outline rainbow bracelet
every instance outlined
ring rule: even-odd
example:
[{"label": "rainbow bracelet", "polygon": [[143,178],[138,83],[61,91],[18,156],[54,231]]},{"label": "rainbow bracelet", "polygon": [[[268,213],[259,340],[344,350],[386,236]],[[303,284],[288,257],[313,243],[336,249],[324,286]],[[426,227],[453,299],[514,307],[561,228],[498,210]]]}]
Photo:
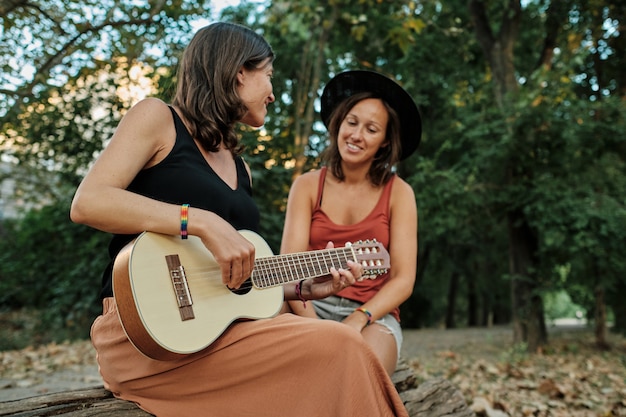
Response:
[{"label": "rainbow bracelet", "polygon": [[359,311],[363,313],[367,316],[367,322],[366,326],[368,326],[371,324],[372,320],[372,315],[370,311],[363,307],[358,307],[360,308],[355,309],[355,311]]},{"label": "rainbow bracelet", "polygon": [[188,237],[187,227],[188,223],[188,214],[189,204],[182,204],[181,207],[180,221],[181,223],[181,239],[187,239]]}]

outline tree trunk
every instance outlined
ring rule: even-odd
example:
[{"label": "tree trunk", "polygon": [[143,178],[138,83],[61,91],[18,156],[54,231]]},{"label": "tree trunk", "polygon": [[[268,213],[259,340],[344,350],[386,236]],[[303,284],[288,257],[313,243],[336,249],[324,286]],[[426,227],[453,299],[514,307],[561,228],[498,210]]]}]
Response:
[{"label": "tree trunk", "polygon": [[[536,238],[532,234],[529,226],[520,208],[514,208],[508,214],[511,290],[514,337],[514,342],[527,342],[529,351],[535,351],[547,342],[547,333],[543,316],[542,302],[538,292],[538,284],[532,271],[535,265]],[[469,0],[469,8],[476,35],[493,75],[495,101],[504,114],[508,111],[510,99],[518,89],[514,63],[514,45],[517,40],[522,13],[521,0],[509,0],[507,9],[503,12],[497,35],[492,31],[484,1],[480,0]],[[517,179],[516,166],[511,166],[509,172],[509,181],[513,184]]]},{"label": "tree trunk", "polygon": [[626,303],[623,302],[623,294],[626,294],[626,282],[620,281],[618,280],[610,294],[605,294],[609,301],[608,304],[611,308],[614,314],[613,332],[620,333],[618,334],[626,335]]},{"label": "tree trunk", "polygon": [[294,119],[294,157],[295,163],[292,175],[292,182],[303,173],[307,158],[305,151],[308,145],[314,121],[314,105],[316,97],[316,92],[321,80],[321,69],[324,58],[324,52],[328,38],[334,27],[339,12],[336,4],[331,6],[329,17],[322,23],[316,22],[309,32],[320,34],[317,38],[311,37],[307,43],[306,47],[301,56],[301,69],[299,73],[297,82],[298,90],[294,98],[294,108],[296,112]]},{"label": "tree trunk", "polygon": [[[476,283],[476,278],[474,273],[468,273],[467,280],[467,287],[468,295],[467,293],[468,307],[468,326],[472,327],[482,325],[480,317],[482,317],[481,310],[481,305],[479,302],[479,295]],[[485,307],[483,304],[483,308]]]},{"label": "tree trunk", "polygon": [[480,325],[486,327],[492,327],[499,316],[496,315],[495,307],[493,301],[493,295],[487,291],[482,291],[481,296],[482,306],[480,320]]},{"label": "tree trunk", "polygon": [[455,311],[456,313],[456,302],[460,277],[460,273],[456,270],[452,272],[450,279],[447,298],[447,305],[446,310],[445,325],[447,329],[456,328]]},{"label": "tree trunk", "polygon": [[603,287],[598,283],[594,291],[595,302],[594,315],[594,324],[595,342],[598,348],[605,350],[611,349],[607,337],[606,309],[605,298],[605,292]]},{"label": "tree trunk", "polygon": [[527,343],[528,351],[535,352],[547,343],[547,331],[544,318],[542,301],[538,291],[536,279],[531,271],[535,263],[534,257],[537,249],[536,239],[526,221],[520,209],[510,212],[508,218],[510,242],[509,247],[511,282],[512,315],[513,321],[513,337],[514,343]]}]

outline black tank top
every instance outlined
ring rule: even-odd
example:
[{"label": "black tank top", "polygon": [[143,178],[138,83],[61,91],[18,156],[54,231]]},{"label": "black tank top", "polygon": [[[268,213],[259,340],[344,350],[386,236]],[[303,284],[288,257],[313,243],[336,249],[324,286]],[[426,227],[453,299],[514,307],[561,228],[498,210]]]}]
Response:
[{"label": "black tank top", "polygon": [[[175,204],[187,203],[191,206],[212,211],[230,223],[237,230],[246,229],[258,232],[259,218],[259,211],[252,197],[251,182],[241,156],[235,158],[237,173],[237,187],[234,191],[217,175],[206,161],[177,113],[170,107],[174,120],[176,132],[176,139],[173,149],[159,164],[141,171],[129,185],[128,190],[157,200]],[[127,235],[114,234],[109,246],[109,254],[111,261],[104,272],[102,285],[101,298],[112,296],[112,268],[114,259],[121,249],[138,235]]]}]

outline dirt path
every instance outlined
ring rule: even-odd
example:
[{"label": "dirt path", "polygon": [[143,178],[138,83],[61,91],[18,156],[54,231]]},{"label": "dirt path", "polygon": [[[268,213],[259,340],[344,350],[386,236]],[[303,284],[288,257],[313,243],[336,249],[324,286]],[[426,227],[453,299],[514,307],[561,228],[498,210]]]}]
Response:
[{"label": "dirt path", "polygon": [[[600,351],[595,347],[593,331],[580,325],[549,327],[550,342],[541,354],[529,355],[522,346],[513,346],[511,327],[477,328],[448,330],[436,329],[405,330],[402,356],[413,370],[419,383],[434,378],[445,378],[458,388],[475,411],[487,410],[505,416],[579,417],[626,416],[626,338],[612,333],[609,338],[613,348],[609,351]],[[0,411],[3,402],[42,394],[102,385],[94,359],[95,354],[88,340],[69,344],[43,346],[33,349],[0,353]]]},{"label": "dirt path", "polygon": [[[71,344],[53,345],[25,351],[0,352],[0,401],[8,401],[43,394],[101,385],[101,381],[94,358],[95,354],[88,340]],[[473,350],[477,352],[487,352],[500,349],[511,339],[511,330],[507,327],[496,327],[489,329],[467,329],[447,330],[435,329],[415,330],[409,329],[404,331],[404,340],[402,354],[403,358],[426,360],[435,353],[446,351]]]},{"label": "dirt path", "polygon": [[73,343],[44,345],[39,347],[17,351],[10,351],[0,352],[0,402],[29,397],[44,394],[89,387],[101,386],[102,382],[95,361],[95,352],[89,341],[80,341]]},{"label": "dirt path", "polygon": [[508,326],[498,326],[489,328],[475,328],[453,329],[446,330],[442,329],[410,329],[403,332],[404,339],[401,352],[403,358],[418,358],[425,359],[435,354],[440,354],[449,351],[460,352],[478,357],[490,357],[510,347],[512,343],[512,329]]}]

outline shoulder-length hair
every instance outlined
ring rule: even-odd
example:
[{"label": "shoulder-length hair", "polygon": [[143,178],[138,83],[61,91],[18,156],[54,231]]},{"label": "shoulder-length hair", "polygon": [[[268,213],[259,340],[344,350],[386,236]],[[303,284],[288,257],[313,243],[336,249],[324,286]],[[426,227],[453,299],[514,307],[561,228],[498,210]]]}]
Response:
[{"label": "shoulder-length hair", "polygon": [[236,156],[243,151],[233,127],[244,115],[247,110],[237,92],[237,73],[243,67],[249,70],[257,70],[274,61],[274,54],[268,42],[260,35],[245,26],[230,23],[218,22],[200,29],[194,36],[184,52],[177,71],[177,87],[172,104],[180,109],[189,126],[190,134],[197,139],[205,150],[214,152],[218,150],[221,143]]},{"label": "shoulder-length hair", "polygon": [[360,92],[349,97],[338,104],[332,112],[329,118],[328,129],[330,143],[321,156],[322,162],[326,164],[334,176],[340,180],[345,178],[342,167],[342,159],[338,147],[338,135],[340,127],[345,118],[353,107],[362,100],[373,98],[381,100],[388,113],[388,121],[385,136],[385,142],[388,146],[381,146],[376,155],[368,173],[369,180],[376,186],[384,184],[393,176],[392,168],[399,161],[401,150],[400,121],[396,111],[384,100],[372,92]]}]

